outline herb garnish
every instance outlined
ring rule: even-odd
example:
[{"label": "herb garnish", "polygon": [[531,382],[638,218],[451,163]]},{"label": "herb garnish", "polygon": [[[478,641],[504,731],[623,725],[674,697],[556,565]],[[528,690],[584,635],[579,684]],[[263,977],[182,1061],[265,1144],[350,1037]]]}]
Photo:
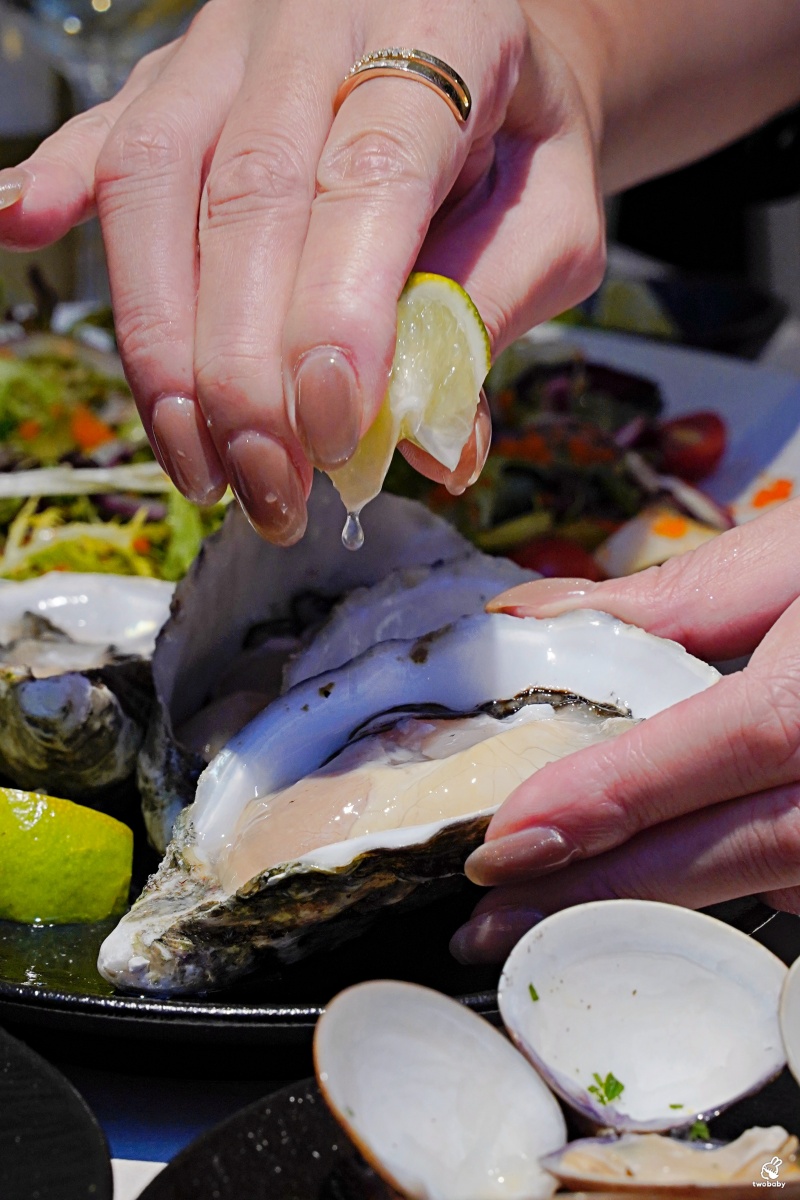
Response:
[{"label": "herb garnish", "polygon": [[688,1140],[693,1141],[709,1141],[711,1135],[707,1123],[702,1120],[697,1120],[691,1127],[688,1134]]},{"label": "herb garnish", "polygon": [[528,988],[531,1000],[535,1002],[539,1000],[539,996],[533,984],[529,982]]},{"label": "herb garnish", "polygon": [[610,1071],[604,1079],[596,1072],[592,1074],[595,1084],[588,1087],[589,1093],[595,1095],[601,1105],[604,1106],[612,1102],[622,1094],[624,1086]]}]

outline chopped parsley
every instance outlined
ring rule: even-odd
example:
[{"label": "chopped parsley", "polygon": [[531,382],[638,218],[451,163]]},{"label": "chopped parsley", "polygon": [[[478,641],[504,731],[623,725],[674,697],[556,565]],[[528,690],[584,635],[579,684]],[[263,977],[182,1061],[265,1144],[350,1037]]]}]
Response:
[{"label": "chopped parsley", "polygon": [[624,1089],[624,1084],[619,1081],[610,1071],[604,1079],[596,1072],[592,1074],[596,1084],[588,1086],[588,1092],[595,1096],[602,1106],[611,1103],[621,1095]]},{"label": "chopped parsley", "polygon": [[688,1140],[693,1141],[709,1141],[711,1135],[707,1123],[702,1120],[696,1120],[688,1132]]},{"label": "chopped parsley", "polygon": [[539,1000],[539,996],[533,984],[534,983],[529,983],[528,988],[531,999],[533,1002],[537,1002]]},{"label": "chopped parsley", "polygon": [[675,1103],[669,1105],[670,1109],[676,1110],[681,1108],[685,1106],[681,1103]]}]

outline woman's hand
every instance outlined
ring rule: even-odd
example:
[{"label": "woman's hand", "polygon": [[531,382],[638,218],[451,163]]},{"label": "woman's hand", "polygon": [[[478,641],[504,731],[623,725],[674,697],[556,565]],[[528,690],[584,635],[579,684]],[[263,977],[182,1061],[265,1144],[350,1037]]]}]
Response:
[{"label": "woman's hand", "polygon": [[526,617],[548,617],[577,608],[599,609],[681,643],[698,656],[722,661],[753,652],[748,666],[706,690],[648,719],[618,738],[547,765],[518,788],[492,818],[484,843],[467,861],[467,874],[477,883],[495,886],[453,940],[453,952],[464,961],[501,960],[520,936],[543,915],[586,900],[636,896],[695,908],[755,892],[776,908],[800,914],[800,501],[794,501],[681,557],[635,576],[597,584],[578,580],[544,580],[512,589],[491,602],[489,609]]},{"label": "woman's hand", "polygon": [[[526,18],[515,0],[421,0],[389,6],[366,0],[208,0],[183,38],[143,59],[116,98],[70,121],[18,168],[0,174],[0,244],[27,250],[48,244],[97,211],[103,224],[120,352],[146,428],[162,464],[188,498],[210,504],[229,481],[254,525],[268,539],[289,545],[302,535],[313,466],[337,466],[350,456],[383,399],[394,348],[397,298],[414,265],[456,277],[471,292],[497,350],[532,324],[575,303],[599,282],[603,260],[603,222],[595,168],[599,118],[586,76],[579,85],[567,61]],[[440,97],[412,81],[381,77],[356,88],[334,115],[333,100],[350,65],[368,50],[411,45],[443,58],[463,76],[472,92],[473,110],[467,125],[459,125]],[[451,484],[460,489],[481,467],[489,445],[484,412]],[[411,454],[420,469],[444,479],[438,464]]]}]

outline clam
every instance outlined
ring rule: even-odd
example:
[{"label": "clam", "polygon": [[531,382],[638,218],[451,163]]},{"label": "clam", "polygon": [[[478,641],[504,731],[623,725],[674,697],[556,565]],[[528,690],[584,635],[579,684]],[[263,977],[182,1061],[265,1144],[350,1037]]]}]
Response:
[{"label": "clam", "polygon": [[483,835],[491,815],[511,790],[540,766],[579,747],[619,734],[630,724],[715,683],[718,673],[677,646],[603,614],[583,611],[540,622],[487,614],[463,618],[443,630],[412,641],[382,642],[348,664],[301,683],[274,701],[221,751],[200,778],[194,803],[181,814],[164,861],[135,905],[101,947],[100,972],[117,986],[178,993],[220,987],[272,957],[291,962],[321,945],[328,948],[360,931],[383,905],[420,904],[461,881],[464,860]]},{"label": "clam", "polygon": [[796,959],[790,969],[784,984],[780,1005],[780,1028],[789,1068],[796,1081],[800,1084],[800,959]]},{"label": "clam", "polygon": [[[205,542],[195,563],[176,591],[172,615],[159,638],[153,661],[156,704],[137,770],[145,819],[151,843],[163,851],[178,813],[192,800],[199,772],[229,738],[281,691],[283,669],[291,655],[303,650],[309,632],[319,626],[339,599],[350,591],[383,580],[390,572],[470,556],[485,562],[453,528],[417,503],[382,493],[365,516],[366,544],[358,554],[349,553],[341,544],[341,501],[328,479],[319,476],[308,501],[309,523],[305,537],[293,548],[273,547],[255,534],[236,506],[232,506],[220,531]],[[478,611],[478,600],[467,610],[453,608],[418,632],[425,632],[468,611]],[[408,629],[403,636],[415,636],[417,629]],[[498,591],[506,585],[498,574]],[[352,608],[349,620],[358,620]]]},{"label": "clam", "polygon": [[684,1127],[716,1113],[758,1089],[780,1072],[786,1062],[778,1022],[778,1001],[787,971],[783,963],[762,945],[707,915],[670,905],[636,900],[613,900],[580,905],[547,917],[517,944],[505,965],[498,992],[501,1017],[515,1042],[557,1094],[594,1126],[625,1132],[662,1131]]},{"label": "clam", "polygon": [[149,662],[157,633],[168,617],[173,584],[146,578],[55,572],[28,581],[0,583],[0,771],[22,788],[41,788],[69,798],[89,799],[131,778],[147,724],[152,696]]},{"label": "clam", "polygon": [[407,983],[380,981],[353,986],[335,998],[318,1021],[314,1041],[315,1065],[320,1086],[332,1111],[367,1160],[390,1185],[416,1200],[535,1200],[553,1195],[556,1180],[539,1166],[539,1158],[563,1144],[566,1134],[564,1119],[554,1097],[508,1041],[483,1018],[437,992]]}]

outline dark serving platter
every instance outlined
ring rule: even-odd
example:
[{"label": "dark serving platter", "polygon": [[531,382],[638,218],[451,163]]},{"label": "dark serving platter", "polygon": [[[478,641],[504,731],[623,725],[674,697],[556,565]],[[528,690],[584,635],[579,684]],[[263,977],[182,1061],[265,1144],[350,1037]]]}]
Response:
[{"label": "dark serving platter", "polygon": [[[141,1194],[140,1200],[285,1200],[391,1200],[393,1194],[366,1164],[331,1115],[313,1079],[305,1080],[283,1089],[247,1107],[194,1141]],[[756,1096],[741,1101],[711,1123],[712,1135],[726,1140],[737,1136],[752,1125],[782,1124],[789,1132],[800,1133],[800,1090],[787,1071]],[[580,1130],[572,1129],[569,1136],[580,1136]]]},{"label": "dark serving platter", "polygon": [[99,1039],[214,1043],[222,1056],[235,1047],[269,1046],[283,1053],[286,1079],[308,1070],[308,1055],[314,1026],[323,1007],[341,988],[368,978],[396,978],[425,984],[454,996],[491,1019],[497,1019],[495,989],[500,970],[496,967],[470,968],[458,965],[448,952],[448,940],[456,928],[468,916],[481,891],[466,887],[464,893],[418,911],[386,915],[358,939],[292,966],[255,976],[225,991],[180,1000],[119,993],[96,972],[97,948],[112,925],[29,927],[0,921],[0,1021],[47,1053],[50,1039],[63,1058],[64,1033],[77,1050],[76,1037],[97,1045]]}]

